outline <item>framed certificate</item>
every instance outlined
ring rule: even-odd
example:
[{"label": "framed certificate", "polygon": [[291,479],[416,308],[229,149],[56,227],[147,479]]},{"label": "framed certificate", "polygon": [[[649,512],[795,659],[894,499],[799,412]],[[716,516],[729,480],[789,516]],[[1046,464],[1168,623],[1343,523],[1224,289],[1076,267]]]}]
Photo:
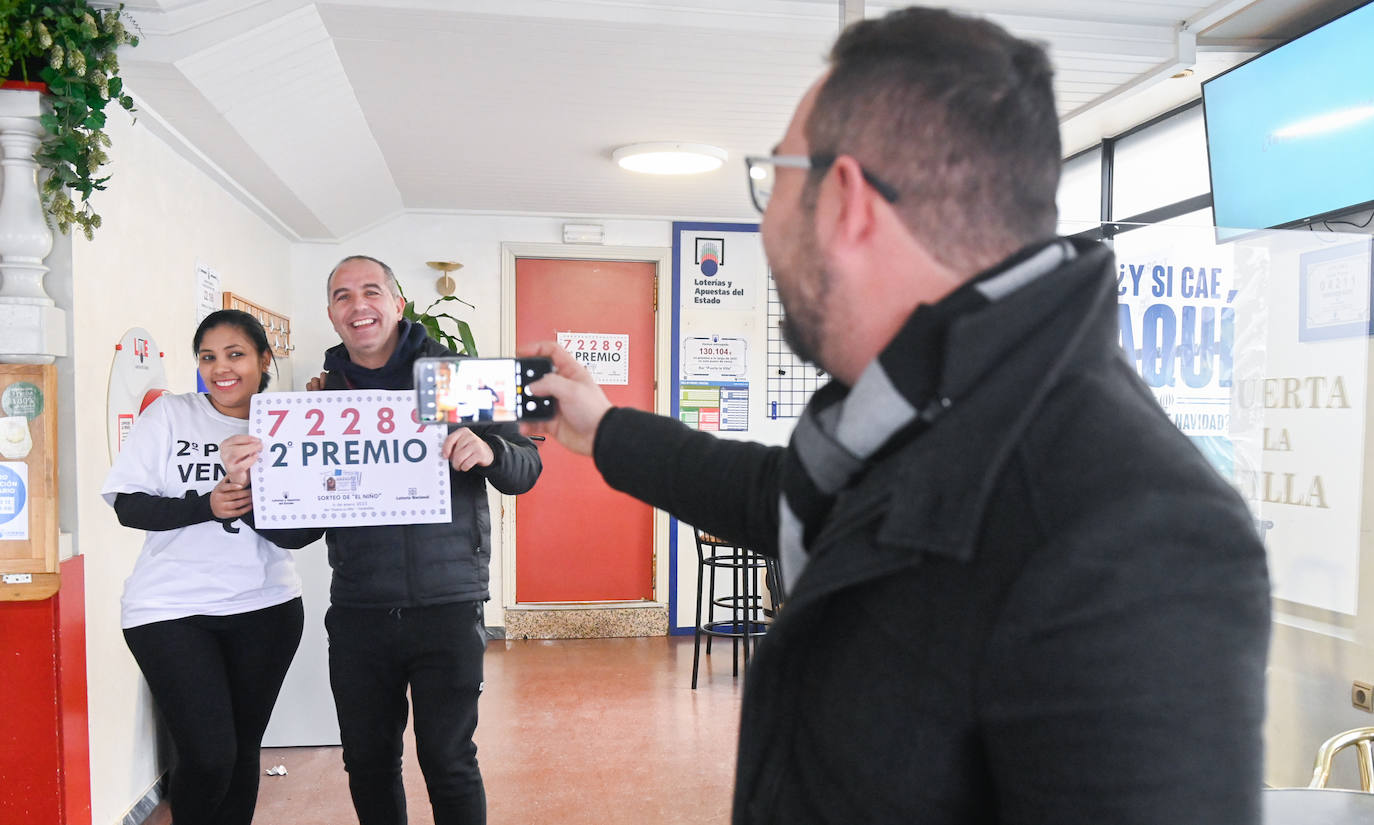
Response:
[{"label": "framed certificate", "polygon": [[263,441],[263,450],[251,473],[256,525],[266,528],[358,526],[445,522],[450,520],[449,466],[439,452],[448,429],[442,425],[419,425],[413,391],[360,390],[356,391],[267,393],[254,396],[249,418],[249,432]]},{"label": "framed certificate", "polygon": [[1300,256],[1299,341],[1311,341],[1345,338],[1374,334],[1374,316],[1371,312],[1371,254],[1369,241],[1360,241],[1304,253]]}]

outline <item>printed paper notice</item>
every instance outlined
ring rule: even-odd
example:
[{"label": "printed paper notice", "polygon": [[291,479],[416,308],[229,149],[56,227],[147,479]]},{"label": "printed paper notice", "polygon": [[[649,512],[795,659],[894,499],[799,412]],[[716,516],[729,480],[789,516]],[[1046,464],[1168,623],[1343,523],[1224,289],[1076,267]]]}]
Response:
[{"label": "printed paper notice", "polygon": [[745,339],[714,335],[684,338],[682,348],[682,375],[685,380],[700,380],[717,382],[740,381],[747,380],[747,343]]},{"label": "printed paper notice", "polygon": [[748,429],[749,386],[747,382],[717,382],[707,383],[680,384],[679,400],[680,419],[689,426],[702,431],[743,431]]},{"label": "printed paper notice", "polygon": [[559,332],[556,340],[587,369],[598,384],[607,385],[628,385],[629,335],[623,334]]},{"label": "printed paper notice", "polygon": [[450,521],[449,466],[439,452],[448,429],[441,425],[422,426],[417,423],[414,391],[365,390],[341,392],[289,392],[260,394],[253,397],[249,432],[263,440],[263,450],[252,472],[256,524],[267,527],[384,525],[445,522]]},{"label": "printed paper notice", "polygon": [[221,308],[221,282],[220,277],[214,269],[204,264],[197,262],[195,275],[197,304],[196,311],[197,322],[202,320],[211,313]]},{"label": "printed paper notice", "polygon": [[27,501],[28,497],[27,482],[27,464],[19,462],[0,462],[0,540],[29,540]]}]

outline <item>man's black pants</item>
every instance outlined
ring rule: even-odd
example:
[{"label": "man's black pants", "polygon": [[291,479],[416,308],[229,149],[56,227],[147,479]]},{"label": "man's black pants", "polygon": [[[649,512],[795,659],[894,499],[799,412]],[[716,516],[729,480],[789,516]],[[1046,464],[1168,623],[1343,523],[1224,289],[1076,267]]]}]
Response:
[{"label": "man's black pants", "polygon": [[473,738],[478,719],[477,706],[482,686],[485,643],[481,602],[465,602],[415,608],[355,608],[331,606],[326,616],[331,686],[335,699],[350,790],[360,825],[403,825],[408,820],[401,773],[402,737],[408,716],[407,687],[414,706],[414,729],[418,758],[429,793],[435,825],[482,825],[486,818],[486,801]]}]

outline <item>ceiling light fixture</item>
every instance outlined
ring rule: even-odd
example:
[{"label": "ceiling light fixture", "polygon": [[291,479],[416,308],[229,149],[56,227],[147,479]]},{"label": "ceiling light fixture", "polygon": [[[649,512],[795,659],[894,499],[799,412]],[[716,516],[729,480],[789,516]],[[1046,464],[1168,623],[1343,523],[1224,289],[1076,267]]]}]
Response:
[{"label": "ceiling light fixture", "polygon": [[668,142],[632,144],[616,149],[612,156],[616,163],[627,170],[651,174],[671,175],[694,174],[712,171],[721,167],[728,158],[728,152],[717,147],[703,144]]}]

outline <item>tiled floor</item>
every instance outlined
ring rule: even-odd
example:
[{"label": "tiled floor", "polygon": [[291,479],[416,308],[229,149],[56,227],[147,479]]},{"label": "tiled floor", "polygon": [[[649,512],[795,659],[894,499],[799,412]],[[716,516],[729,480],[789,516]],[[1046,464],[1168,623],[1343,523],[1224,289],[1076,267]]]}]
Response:
[{"label": "tiled floor", "polygon": [[[486,685],[477,737],[491,825],[615,825],[637,823],[709,825],[728,822],[742,681],[732,678],[729,644],[718,644],[709,660],[704,654],[699,688],[691,691],[692,637],[658,637],[545,641],[494,641],[486,657]],[[255,825],[348,825],[355,822],[338,748],[279,748],[263,750],[262,766],[286,765],[287,776],[263,776]],[[404,771],[411,825],[431,825],[432,819],[409,733]]]}]

